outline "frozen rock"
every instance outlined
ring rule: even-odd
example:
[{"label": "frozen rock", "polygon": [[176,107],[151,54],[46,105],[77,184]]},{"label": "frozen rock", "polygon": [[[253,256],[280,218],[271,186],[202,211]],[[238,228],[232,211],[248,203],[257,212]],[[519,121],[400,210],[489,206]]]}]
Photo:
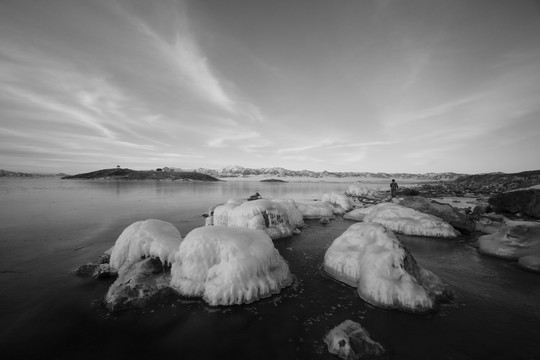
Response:
[{"label": "frozen rock", "polygon": [[369,207],[359,208],[355,209],[344,215],[343,218],[345,219],[357,221],[363,221],[366,215],[370,212],[373,207],[374,206],[367,206]]},{"label": "frozen rock", "polygon": [[158,257],[162,263],[172,263],[177,249],[182,240],[182,236],[173,224],[164,221],[152,219],[142,221],[138,221],[130,225],[124,230],[116,241],[110,257],[110,265],[113,270],[120,271],[123,267],[127,267],[135,263],[140,261],[141,257]]},{"label": "frozen rock", "polygon": [[355,184],[349,186],[348,190],[346,191],[346,195],[353,196],[372,196],[379,190],[368,187]]},{"label": "frozen rock", "polygon": [[264,231],[244,228],[237,228],[214,226],[197,228],[188,233],[184,240],[180,245],[171,270],[172,279],[170,285],[182,295],[190,297],[201,297],[212,306],[250,303],[259,299],[279,292],[285,287],[292,283],[292,277],[287,264],[275,248],[271,239]]},{"label": "frozen rock", "polygon": [[274,201],[284,206],[287,212],[289,222],[293,227],[297,228],[301,228],[305,226],[302,213],[298,209],[296,203],[293,199],[274,199]]},{"label": "frozen rock", "polygon": [[446,222],[439,218],[431,215],[422,213],[413,209],[392,203],[382,203],[374,206],[364,218],[363,222],[372,222],[381,224],[385,226],[389,229],[398,233],[409,235],[450,238],[458,236],[459,232]]},{"label": "frozen rock", "polygon": [[153,257],[149,257],[136,263],[131,264],[122,268],[117,279],[110,287],[107,293],[104,301],[105,305],[109,311],[117,311],[135,307],[140,308],[145,306],[156,299],[171,293],[169,288],[170,276],[163,272],[163,265],[159,258]]},{"label": "frozen rock", "polygon": [[538,255],[531,255],[520,257],[518,261],[518,267],[525,270],[533,272],[540,273],[540,252],[536,254]]},{"label": "frozen rock", "polygon": [[346,319],[345,321],[333,329],[325,336],[324,340],[330,353],[334,354],[343,359],[359,359],[366,356],[372,357],[382,355],[385,351],[381,345],[371,339],[368,332],[358,323]]},{"label": "frozen rock", "polygon": [[339,237],[335,239],[324,255],[324,269],[326,273],[335,279],[357,288],[357,292],[362,299],[373,305],[385,308],[398,309],[414,312],[424,312],[434,310],[440,301],[448,300],[449,295],[444,284],[436,275],[418,265],[412,255],[393,233],[380,224],[372,223],[357,223],[352,225]]},{"label": "frozen rock", "polygon": [[489,204],[493,206],[497,212],[507,212],[515,214],[520,213],[540,220],[540,188],[534,186],[530,188],[521,189],[493,195],[489,200]]},{"label": "frozen rock", "polygon": [[321,201],[333,207],[333,213],[336,215],[342,215],[349,211],[353,209],[353,205],[351,200],[347,196],[343,194],[331,193],[326,193],[321,196]]},{"label": "frozen rock", "polygon": [[334,218],[333,208],[327,204],[321,201],[313,200],[295,200],[298,209],[302,214],[304,218],[310,219],[325,218]]},{"label": "frozen rock", "polygon": [[506,221],[507,225],[502,227],[500,230],[491,234],[482,236],[478,238],[479,247],[478,251],[482,254],[512,260],[517,260],[522,257],[530,255],[535,255],[540,254],[540,223],[535,222],[517,221]]},{"label": "frozen rock", "polygon": [[236,206],[236,204],[227,204],[217,207],[214,211],[214,226],[222,226],[263,230],[273,239],[277,239],[291,236],[295,227],[290,224],[289,220],[287,207],[279,203],[265,199],[249,201]]},{"label": "frozen rock", "polygon": [[469,233],[475,230],[475,223],[469,217],[462,213],[456,208],[449,204],[439,202],[420,196],[411,196],[400,199],[399,204],[400,205],[411,208],[418,211],[438,217],[451,225],[456,229],[462,232]]}]

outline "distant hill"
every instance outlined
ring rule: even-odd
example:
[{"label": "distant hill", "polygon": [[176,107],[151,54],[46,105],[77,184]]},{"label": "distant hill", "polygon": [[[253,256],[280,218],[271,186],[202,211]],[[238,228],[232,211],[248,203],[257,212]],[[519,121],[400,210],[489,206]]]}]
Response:
[{"label": "distant hill", "polygon": [[52,174],[32,173],[28,173],[11,171],[0,169],[0,178],[2,177],[15,178],[22,178],[20,177],[27,178],[59,178],[67,175],[63,173],[56,174]]},{"label": "distant hill", "polygon": [[191,181],[218,181],[220,180],[209,175],[196,172],[178,172],[153,170],[145,171],[138,171],[130,169],[112,168],[114,169],[106,169],[69,176],[62,177],[62,179],[101,179],[124,180],[168,180]]},{"label": "distant hill", "polygon": [[482,189],[486,192],[499,192],[524,188],[540,184],[540,170],[534,170],[515,173],[503,173],[499,172],[495,173],[479,174],[474,175],[462,176],[455,180],[456,187],[457,186],[464,189]]}]

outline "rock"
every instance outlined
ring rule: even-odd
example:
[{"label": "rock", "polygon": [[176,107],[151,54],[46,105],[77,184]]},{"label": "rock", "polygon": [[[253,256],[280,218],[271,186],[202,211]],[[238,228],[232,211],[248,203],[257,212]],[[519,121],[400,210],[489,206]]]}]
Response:
[{"label": "rock", "polygon": [[494,195],[488,200],[489,204],[493,206],[497,212],[521,213],[536,219],[540,219],[540,189],[536,187],[529,188],[506,192]]},{"label": "rock", "polygon": [[325,336],[324,340],[330,353],[334,354],[343,359],[359,359],[365,356],[370,356],[370,357],[382,355],[385,351],[381,345],[371,339],[368,332],[358,323],[346,319],[345,321],[333,329]]},{"label": "rock", "polygon": [[459,211],[459,209],[455,208],[450,205],[431,200],[421,196],[414,196],[410,197],[406,197],[400,200],[399,204],[416,210],[428,214],[438,217],[447,222],[453,227],[461,232],[468,234],[475,230],[475,225],[473,220]]},{"label": "rock", "polygon": [[324,225],[329,224],[330,221],[329,218],[326,218],[324,217],[320,219],[319,222],[319,223]]},{"label": "rock", "polygon": [[478,238],[479,247],[478,251],[482,254],[510,260],[517,260],[522,257],[530,255],[535,255],[540,253],[540,223],[523,221],[510,221],[498,231],[488,235],[484,235]]},{"label": "rock", "polygon": [[359,295],[363,300],[375,306],[391,309],[397,309],[413,312],[429,312],[437,309],[439,303],[450,300],[450,295],[444,283],[434,274],[418,265],[412,255],[395,235],[383,226],[375,223],[357,223],[350,226],[341,236],[334,240],[326,252],[324,258],[324,270],[330,277],[356,288]]},{"label": "rock", "polygon": [[74,271],[75,275],[80,276],[90,276],[99,268],[99,264],[92,263],[89,263],[82,265],[77,269]]},{"label": "rock", "polygon": [[129,308],[141,308],[146,306],[159,297],[174,293],[169,287],[170,278],[170,274],[164,273],[164,268],[162,262],[156,257],[150,257],[143,260],[122,268],[116,281],[110,287],[103,302],[109,311],[117,311]]},{"label": "rock", "polygon": [[402,189],[398,189],[397,193],[398,195],[411,196],[415,196],[419,195],[419,191],[417,189],[405,188],[400,188]]},{"label": "rock", "polygon": [[518,267],[524,270],[531,271],[531,272],[540,273],[540,253],[536,254],[538,255],[531,255],[520,257],[518,261]]}]

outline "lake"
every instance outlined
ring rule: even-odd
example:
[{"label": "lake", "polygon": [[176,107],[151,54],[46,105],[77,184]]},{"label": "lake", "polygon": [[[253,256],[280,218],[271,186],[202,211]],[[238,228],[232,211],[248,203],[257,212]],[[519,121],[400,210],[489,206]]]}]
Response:
[{"label": "lake", "polygon": [[271,183],[230,181],[214,183],[162,182],[147,181],[131,182],[43,179],[0,179],[0,353],[4,359],[122,359],[165,358],[194,359],[338,359],[327,352],[323,338],[329,330],[347,319],[361,323],[386,350],[385,359],[540,359],[540,276],[517,269],[514,263],[478,255],[470,237],[448,240],[398,235],[421,265],[441,277],[452,289],[455,299],[435,314],[421,315],[378,309],[363,302],[352,288],[326,277],[321,271],[324,254],[330,243],[354,222],[337,218],[325,226],[311,219],[300,235],[274,241],[276,247],[287,261],[294,276],[294,284],[277,295],[248,305],[224,307],[209,307],[202,300],[180,298],[139,310],[109,314],[100,303],[113,280],[96,280],[74,276],[71,271],[84,263],[96,261],[98,256],[113,245],[123,229],[135,221],[154,218],[172,222],[184,237],[189,231],[204,224],[203,214],[212,206],[234,198],[245,198],[257,191],[265,198],[314,199],[326,192],[344,193],[350,183]]}]

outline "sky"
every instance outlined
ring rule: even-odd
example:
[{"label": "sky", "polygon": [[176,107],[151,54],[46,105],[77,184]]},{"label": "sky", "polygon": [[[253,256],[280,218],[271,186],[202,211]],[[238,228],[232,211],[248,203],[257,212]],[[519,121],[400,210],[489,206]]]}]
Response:
[{"label": "sky", "polygon": [[471,174],[499,171],[510,172],[540,169],[540,2],[523,0],[273,0],[180,0],[176,1],[70,0],[1,0],[0,5],[0,170],[77,173],[115,167],[146,169],[164,167],[217,169],[232,164],[251,168],[280,167],[293,170],[426,173],[448,171]]}]

